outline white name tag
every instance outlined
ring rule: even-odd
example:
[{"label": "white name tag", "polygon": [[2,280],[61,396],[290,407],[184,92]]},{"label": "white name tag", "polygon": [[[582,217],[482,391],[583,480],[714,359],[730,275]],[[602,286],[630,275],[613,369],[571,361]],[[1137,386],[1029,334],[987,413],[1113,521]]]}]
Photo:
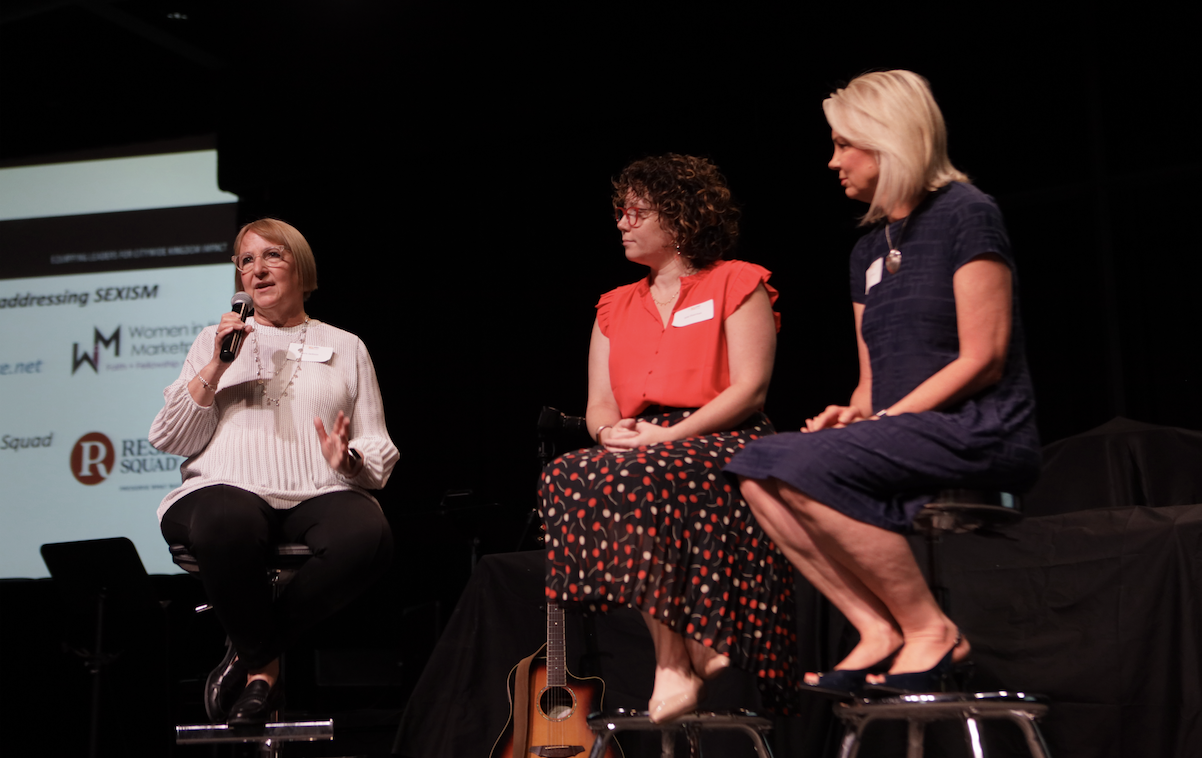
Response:
[{"label": "white name tag", "polygon": [[306,362],[327,362],[332,356],[333,352],[333,348],[314,345],[302,345],[299,343],[291,343],[288,349],[287,360],[300,360]]},{"label": "white name tag", "polygon": [[672,321],[672,326],[677,327],[682,327],[709,320],[714,319],[714,301],[711,299],[704,302],[680,310],[674,313]]},{"label": "white name tag", "polygon": [[867,294],[871,288],[880,282],[882,277],[883,258],[876,258],[866,271],[866,279],[865,294]]}]

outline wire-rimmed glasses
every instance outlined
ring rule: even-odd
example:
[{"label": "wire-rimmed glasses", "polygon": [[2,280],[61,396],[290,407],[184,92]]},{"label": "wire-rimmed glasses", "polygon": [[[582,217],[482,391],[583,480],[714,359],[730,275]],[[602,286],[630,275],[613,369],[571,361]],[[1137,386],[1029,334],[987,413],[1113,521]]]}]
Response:
[{"label": "wire-rimmed glasses", "polygon": [[244,253],[230,257],[238,271],[244,273],[253,269],[256,259],[261,260],[264,266],[271,268],[279,267],[286,262],[285,254],[287,250],[283,246],[264,249],[260,255],[255,255],[251,253]]}]

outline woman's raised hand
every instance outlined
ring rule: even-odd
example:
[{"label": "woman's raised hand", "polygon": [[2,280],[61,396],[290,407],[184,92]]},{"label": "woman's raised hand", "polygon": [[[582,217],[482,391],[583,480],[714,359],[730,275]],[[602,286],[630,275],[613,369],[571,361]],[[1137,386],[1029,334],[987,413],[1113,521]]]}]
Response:
[{"label": "woman's raised hand", "polygon": [[828,428],[842,428],[850,424],[865,418],[855,406],[842,406],[830,405],[823,412],[812,418],[806,420],[804,432],[813,432]]},{"label": "woman's raised hand", "polygon": [[210,363],[203,367],[187,384],[187,389],[193,400],[202,407],[209,407],[213,405],[219,381],[225,372],[232,364],[221,361],[220,357],[223,341],[236,330],[248,333],[253,330],[252,324],[242,322],[238,314],[231,311],[223,314],[218,324]]},{"label": "woman's raised hand", "polygon": [[340,410],[335,420],[332,428],[328,434],[320,417],[314,417],[314,425],[318,435],[323,454],[332,469],[345,476],[350,477],[358,473],[361,463],[351,456],[349,452],[349,418]]}]

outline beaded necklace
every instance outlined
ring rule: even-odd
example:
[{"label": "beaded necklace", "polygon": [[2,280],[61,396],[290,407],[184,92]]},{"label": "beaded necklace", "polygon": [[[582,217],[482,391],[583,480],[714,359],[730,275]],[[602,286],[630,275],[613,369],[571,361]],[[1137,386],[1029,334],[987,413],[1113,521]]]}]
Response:
[{"label": "beaded necklace", "polygon": [[302,325],[300,341],[300,354],[297,359],[295,368],[288,382],[283,389],[278,398],[271,397],[266,391],[266,381],[263,377],[259,352],[259,342],[257,333],[253,333],[255,337],[254,352],[257,374],[257,384],[262,390],[265,401],[278,407],[282,400],[300,372],[303,364],[304,347],[306,342],[308,324],[310,319],[306,316]]}]

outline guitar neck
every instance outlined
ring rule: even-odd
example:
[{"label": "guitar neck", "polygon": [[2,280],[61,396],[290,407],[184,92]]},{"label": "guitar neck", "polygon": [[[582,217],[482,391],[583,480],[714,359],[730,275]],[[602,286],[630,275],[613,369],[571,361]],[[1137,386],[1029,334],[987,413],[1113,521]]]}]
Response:
[{"label": "guitar neck", "polygon": [[547,602],[547,638],[546,655],[547,685],[563,687],[567,685],[566,656],[564,621],[564,612],[556,603]]}]

